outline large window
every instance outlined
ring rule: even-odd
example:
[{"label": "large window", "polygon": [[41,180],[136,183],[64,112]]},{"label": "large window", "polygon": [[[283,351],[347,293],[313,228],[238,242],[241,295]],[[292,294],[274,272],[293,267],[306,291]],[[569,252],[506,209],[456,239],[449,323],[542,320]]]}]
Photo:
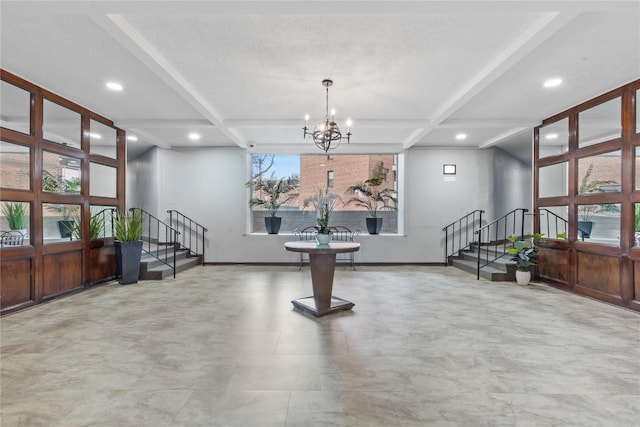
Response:
[{"label": "large window", "polygon": [[[371,216],[363,203],[347,203],[350,198],[360,198],[366,202],[366,196],[358,192],[347,192],[348,188],[357,185],[364,185],[372,176],[376,167],[382,163],[383,177],[378,188],[387,190],[397,199],[397,154],[345,155],[336,154],[328,155],[290,155],[252,154],[252,180],[260,179],[265,180],[295,182],[294,186],[285,194],[279,202],[288,199],[277,210],[277,216],[282,217],[280,233],[289,233],[315,224],[314,197],[321,191],[328,192],[335,202],[335,206],[331,216],[330,225],[347,227],[353,230],[366,230],[366,218]],[[378,216],[383,218],[382,234],[394,234],[398,232],[396,207],[394,203],[390,203],[388,208],[379,208]],[[267,204],[254,204],[250,232],[265,233],[264,218],[270,215]],[[266,196],[252,190],[250,195],[253,199]]]}]

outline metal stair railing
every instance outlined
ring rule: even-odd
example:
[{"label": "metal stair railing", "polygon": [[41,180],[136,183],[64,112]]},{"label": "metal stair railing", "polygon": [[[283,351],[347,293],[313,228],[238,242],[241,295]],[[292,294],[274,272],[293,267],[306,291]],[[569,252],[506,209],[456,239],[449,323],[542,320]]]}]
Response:
[{"label": "metal stair railing", "polygon": [[[477,254],[477,279],[480,279],[480,272],[481,268],[493,262],[507,254],[507,249],[512,245],[506,238],[513,235],[523,238],[525,225],[525,215],[528,209],[522,208],[518,208],[511,211],[499,218],[483,226],[475,231],[476,236]],[[502,250],[499,249],[502,245]],[[493,248],[493,255],[491,249]]]},{"label": "metal stair railing", "polygon": [[442,229],[445,234],[445,266],[450,265],[450,258],[462,251],[471,247],[474,242],[474,231],[482,225],[482,214],[486,211],[477,209],[446,226]]},{"label": "metal stair railing", "polygon": [[[172,268],[174,279],[176,276],[176,254],[178,247],[178,241],[179,231],[162,221],[158,218],[139,208],[129,208],[131,212],[137,211],[141,212],[143,219],[143,252]],[[159,251],[162,246],[173,249],[171,251],[167,250]],[[156,247],[155,254],[152,248],[152,244]]]},{"label": "metal stair railing", "polygon": [[205,266],[205,234],[208,230],[207,228],[176,210],[168,210],[169,216],[169,224],[179,230],[180,230],[179,243],[181,247],[188,250],[190,256],[202,256],[202,265]]},{"label": "metal stair railing", "polygon": [[[539,214],[538,223],[538,227],[541,233],[543,231],[542,220],[544,218],[546,218],[546,232],[545,234],[547,237],[556,236],[556,237],[561,233],[557,232],[561,229],[566,239],[568,235],[568,220],[545,208],[538,208]],[[582,241],[584,241],[584,235],[585,231],[578,226],[579,233],[578,234]]]}]

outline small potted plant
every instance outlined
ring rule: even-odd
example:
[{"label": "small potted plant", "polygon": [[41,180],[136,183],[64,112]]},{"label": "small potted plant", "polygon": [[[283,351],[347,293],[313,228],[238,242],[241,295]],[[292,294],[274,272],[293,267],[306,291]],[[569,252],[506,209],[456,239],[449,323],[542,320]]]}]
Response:
[{"label": "small potted plant", "polygon": [[119,283],[124,285],[127,284],[137,283],[139,274],[140,265],[142,250],[142,235],[144,222],[141,210],[137,209],[132,209],[132,213],[128,215],[117,213],[114,219],[114,232],[116,255],[120,279]]},{"label": "small potted plant", "polygon": [[252,190],[252,196],[249,201],[249,206],[253,208],[256,207],[266,208],[269,212],[269,216],[265,217],[265,225],[268,234],[278,234],[281,226],[282,218],[276,216],[280,207],[288,203],[296,196],[291,192],[297,188],[299,181],[296,177],[282,178],[278,179],[272,174],[270,178],[264,179],[259,175],[252,180],[246,183],[246,186]]},{"label": "small potted plant", "polygon": [[366,218],[367,229],[370,234],[376,235],[380,233],[383,218],[378,217],[378,210],[396,210],[397,200],[394,196],[394,189],[387,187],[381,187],[385,180],[385,171],[384,164],[381,160],[373,169],[371,178],[362,183],[356,184],[347,188],[345,193],[353,196],[345,202],[345,206],[352,204],[366,209],[369,213],[370,217]]},{"label": "small potted plant", "polygon": [[21,233],[26,235],[28,223],[28,209],[26,203],[14,202],[6,202],[2,204],[2,212],[6,217],[10,230],[20,231]]},{"label": "small potted plant", "polygon": [[520,239],[518,236],[512,235],[507,238],[513,245],[508,249],[508,253],[513,256],[511,260],[516,262],[516,282],[521,285],[528,285],[531,279],[531,266],[536,264],[537,254],[537,248],[535,247],[535,243],[543,234],[530,234],[523,237],[525,239],[530,239],[530,243]]},{"label": "small potted plant", "polygon": [[331,239],[331,233],[334,228],[329,225],[331,215],[335,207],[336,201],[341,199],[336,193],[329,193],[328,190],[316,189],[315,194],[304,201],[303,205],[306,207],[312,204],[316,212],[316,226],[313,227],[317,230],[316,237],[317,245],[327,245]]}]

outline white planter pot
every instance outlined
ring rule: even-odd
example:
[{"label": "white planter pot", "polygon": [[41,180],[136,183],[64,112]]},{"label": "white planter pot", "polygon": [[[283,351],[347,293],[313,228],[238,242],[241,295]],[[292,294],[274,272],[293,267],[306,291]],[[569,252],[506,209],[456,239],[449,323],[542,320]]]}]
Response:
[{"label": "white planter pot", "polygon": [[516,270],[516,282],[520,285],[528,285],[530,281],[531,277],[531,272],[529,271],[524,271]]},{"label": "white planter pot", "polygon": [[316,236],[315,236],[317,244],[320,246],[326,246],[328,245],[330,240],[331,240],[331,234],[316,233]]}]

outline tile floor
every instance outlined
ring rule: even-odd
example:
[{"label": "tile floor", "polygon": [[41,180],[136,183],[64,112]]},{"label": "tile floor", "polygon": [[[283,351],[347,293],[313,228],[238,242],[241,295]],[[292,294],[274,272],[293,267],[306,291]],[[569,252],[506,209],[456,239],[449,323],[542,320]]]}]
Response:
[{"label": "tile floor", "polygon": [[340,266],[336,272],[334,294],[355,302],[354,310],[316,319],[293,310],[289,300],[310,294],[309,268],[249,266],[206,266],[181,273],[176,280],[147,281],[127,286],[110,284],[1,318],[1,425],[37,427],[122,426],[368,426],[640,426],[640,314],[540,285],[523,287],[510,283],[491,283],[447,267],[360,267],[357,272]]}]

